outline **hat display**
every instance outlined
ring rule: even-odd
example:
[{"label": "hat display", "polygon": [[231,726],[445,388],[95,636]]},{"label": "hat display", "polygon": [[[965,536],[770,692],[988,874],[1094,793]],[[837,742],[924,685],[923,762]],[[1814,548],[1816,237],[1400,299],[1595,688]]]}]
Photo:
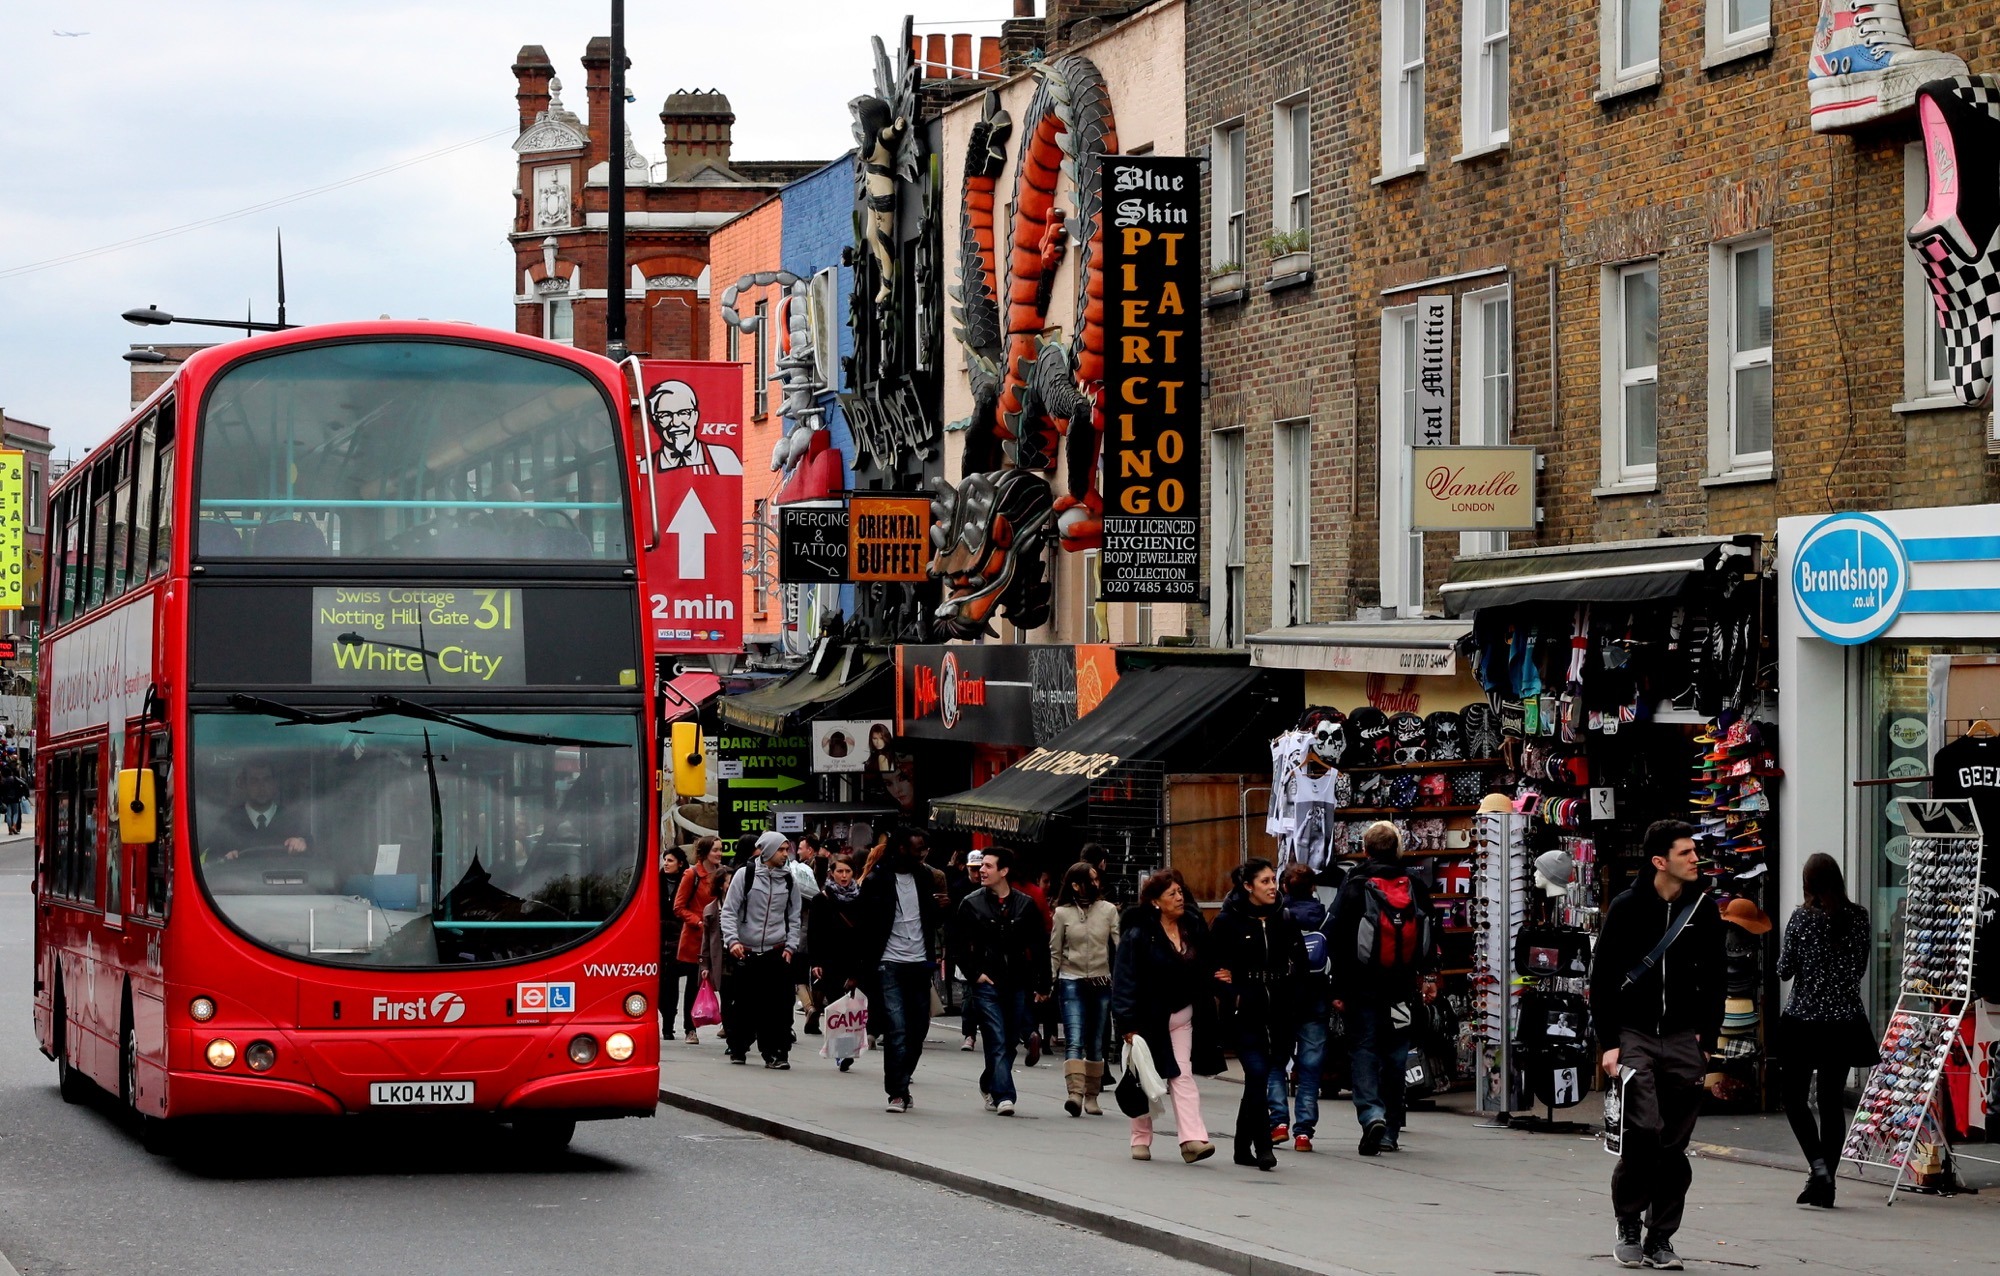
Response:
[{"label": "hat display", "polygon": [[1566,887],[1575,879],[1575,863],[1568,851],[1552,850],[1541,854],[1535,861],[1535,872],[1550,886]]},{"label": "hat display", "polygon": [[1465,757],[1465,729],[1459,714],[1449,711],[1439,711],[1431,714],[1424,721],[1430,761],[1454,761]]},{"label": "hat display", "polygon": [[1347,766],[1371,766],[1387,764],[1394,746],[1388,717],[1379,709],[1368,705],[1355,710],[1347,719],[1349,743],[1346,760]]},{"label": "hat display", "polygon": [[1484,701],[1476,701],[1465,706],[1458,715],[1463,729],[1465,756],[1474,759],[1497,757],[1501,747],[1501,733],[1498,718],[1491,705]]},{"label": "hat display", "polygon": [[1740,927],[1752,934],[1761,935],[1769,932],[1774,926],[1769,916],[1753,902],[1746,898],[1738,897],[1729,900],[1721,910],[1722,919]]}]

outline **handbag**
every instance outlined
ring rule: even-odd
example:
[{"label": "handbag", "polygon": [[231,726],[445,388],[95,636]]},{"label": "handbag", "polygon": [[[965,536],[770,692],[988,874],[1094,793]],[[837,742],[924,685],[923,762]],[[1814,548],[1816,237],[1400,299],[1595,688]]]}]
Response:
[{"label": "handbag", "polygon": [[719,1025],[722,1019],[719,998],[704,972],[692,1008],[692,1021],[696,1027]]},{"label": "handbag", "polygon": [[1123,1071],[1123,1075],[1114,1089],[1114,1096],[1118,1109],[1128,1117],[1136,1119],[1147,1116],[1150,1111],[1150,1104],[1136,1069],[1129,1066],[1129,1055]]}]

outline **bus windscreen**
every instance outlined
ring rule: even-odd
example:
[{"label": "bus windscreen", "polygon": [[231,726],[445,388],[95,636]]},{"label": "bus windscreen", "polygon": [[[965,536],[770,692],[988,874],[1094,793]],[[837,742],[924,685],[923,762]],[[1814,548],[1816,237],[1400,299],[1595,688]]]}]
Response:
[{"label": "bus windscreen", "polygon": [[193,827],[195,859],[208,897],[235,929],[270,949],[310,961],[373,968],[423,968],[527,960],[574,944],[614,917],[636,887],[641,852],[644,766],[636,716],[598,713],[443,713],[412,706],[406,711],[363,711],[332,722],[275,714],[200,711],[193,716]]},{"label": "bus windscreen", "polygon": [[341,341],[284,350],[227,368],[208,393],[200,421],[196,558],[630,561],[626,499],[613,408],[600,386],[577,368],[518,352],[439,340]]}]

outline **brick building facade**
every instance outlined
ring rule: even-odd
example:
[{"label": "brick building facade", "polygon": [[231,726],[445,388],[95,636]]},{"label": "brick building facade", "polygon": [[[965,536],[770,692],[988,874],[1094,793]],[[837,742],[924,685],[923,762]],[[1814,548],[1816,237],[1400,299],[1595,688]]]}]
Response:
[{"label": "brick building facade", "polygon": [[[1999,482],[1981,411],[1959,407],[1932,373],[1927,299],[1902,236],[1921,204],[1924,171],[1914,119],[1890,120],[1846,136],[1811,132],[1805,70],[1815,10],[1792,5],[1731,33],[1743,6],[1575,0],[1552,4],[1347,6],[1188,0],[1188,141],[1210,157],[1208,263],[1244,267],[1212,282],[1207,332],[1210,637],[1222,643],[1287,623],[1438,610],[1437,585],[1459,553],[1665,536],[1774,533],[1778,517],[1833,509],[1993,500]],[[1543,523],[1533,532],[1407,537],[1400,522],[1412,371],[1405,349],[1418,296],[1452,297],[1450,441],[1530,443],[1540,451]],[[2000,35],[1972,4],[1952,2],[1907,11],[1914,42],[1962,55],[1975,70],[2000,62]],[[1661,13],[1656,49],[1618,36],[1619,15]],[[1296,225],[1309,238],[1307,265],[1276,260],[1295,243],[1264,241]]]},{"label": "brick building facade", "polygon": [[[620,140],[626,185],[627,344],[634,353],[665,358],[711,358],[709,239],[714,230],[773,195],[786,183],[821,166],[819,161],[746,161],[732,155],[733,114],[722,92],[681,91],[667,97],[660,115],[665,159],[650,161],[629,135]],[[592,39],[584,55],[586,115],[580,117],[562,98],[563,86],[542,46],[523,46],[514,65],[520,134],[513,146],[520,158],[510,240],[515,250],[516,330],[600,351],[604,347],[610,165],[610,47],[608,37]]]}]

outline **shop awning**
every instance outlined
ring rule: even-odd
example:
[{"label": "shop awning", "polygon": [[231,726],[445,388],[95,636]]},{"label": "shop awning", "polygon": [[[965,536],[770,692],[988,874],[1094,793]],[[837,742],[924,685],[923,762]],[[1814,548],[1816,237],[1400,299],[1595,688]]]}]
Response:
[{"label": "shop awning", "polygon": [[719,692],[722,679],[712,671],[690,670],[671,679],[662,686],[662,705],[665,719],[670,721],[697,713],[700,707]]},{"label": "shop awning", "polygon": [[1191,758],[1193,748],[1236,736],[1237,731],[1220,729],[1214,719],[1223,711],[1238,715],[1237,725],[1257,725],[1257,707],[1237,702],[1267,675],[1252,667],[1174,667],[1126,671],[1095,711],[977,788],[931,802],[931,817],[934,825],[1026,839],[1040,838],[1052,819],[1081,815],[1092,783],[1131,761],[1157,761],[1203,769],[1205,762]]},{"label": "shop awning", "polygon": [[1250,635],[1247,642],[1253,666],[1314,671],[1450,676],[1457,672],[1456,644],[1472,629],[1468,621],[1408,619],[1294,625]]},{"label": "shop awning", "polygon": [[1730,569],[1751,573],[1758,571],[1761,537],[1748,535],[1722,538],[1668,538],[1513,551],[1460,557],[1439,592],[1447,615],[1457,617],[1484,608],[1531,602],[1630,602],[1673,597],[1703,575]]},{"label": "shop awning", "polygon": [[720,703],[720,716],[727,723],[769,735],[786,735],[819,718],[887,718],[893,715],[893,665],[888,650],[849,645],[816,656],[796,672],[780,680],[739,695],[724,697]]}]

